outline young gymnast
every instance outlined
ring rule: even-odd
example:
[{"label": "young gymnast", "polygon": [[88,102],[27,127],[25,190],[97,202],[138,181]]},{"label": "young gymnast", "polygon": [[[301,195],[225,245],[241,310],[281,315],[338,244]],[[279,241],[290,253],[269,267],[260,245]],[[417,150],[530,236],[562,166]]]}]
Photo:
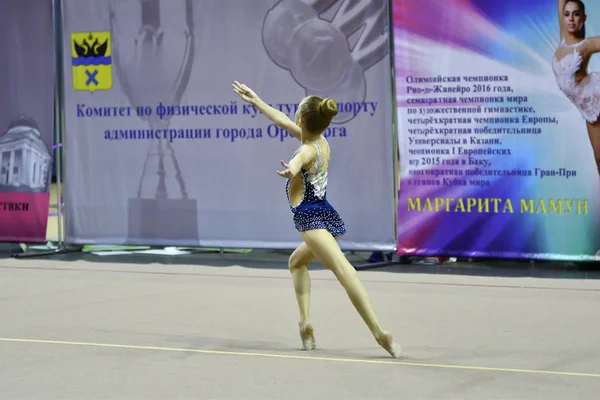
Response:
[{"label": "young gymnast", "polygon": [[282,177],[287,178],[286,192],[296,229],[300,232],[303,242],[290,256],[289,267],[293,280],[300,316],[299,329],[303,350],[312,350],[316,348],[313,325],[310,320],[310,298],[311,284],[308,268],[309,263],[315,258],[332,271],[346,291],[352,303],[370,330],[378,344],[394,357],[399,357],[401,350],[400,346],[394,342],[392,335],[381,328],[377,319],[366,290],[358,277],[354,268],[345,257],[336,240],[346,232],[344,223],[336,211],[327,200],[326,195],[330,149],[329,144],[322,134],[338,111],[336,102],[332,99],[325,99],[315,96],[308,96],[301,101],[295,116],[295,123],[283,113],[269,106],[247,86],[236,81],[232,84],[234,92],[245,101],[253,105],[276,125],[287,131],[301,142],[301,146],[296,150],[290,162],[281,161],[284,170],[276,172]]}]

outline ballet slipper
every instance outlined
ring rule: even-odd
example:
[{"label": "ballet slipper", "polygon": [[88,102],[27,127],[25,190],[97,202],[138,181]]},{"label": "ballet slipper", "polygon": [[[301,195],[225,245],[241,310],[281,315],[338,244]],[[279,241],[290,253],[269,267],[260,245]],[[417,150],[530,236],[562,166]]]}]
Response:
[{"label": "ballet slipper", "polygon": [[376,338],[377,343],[382,347],[394,358],[398,358],[401,353],[401,346],[395,342],[394,343],[393,336],[389,333],[384,331],[382,335],[378,338]]},{"label": "ballet slipper", "polygon": [[299,330],[302,342],[302,350],[306,351],[310,350],[314,350],[316,347],[316,342],[314,336],[314,327],[310,321],[303,321],[299,323]]}]

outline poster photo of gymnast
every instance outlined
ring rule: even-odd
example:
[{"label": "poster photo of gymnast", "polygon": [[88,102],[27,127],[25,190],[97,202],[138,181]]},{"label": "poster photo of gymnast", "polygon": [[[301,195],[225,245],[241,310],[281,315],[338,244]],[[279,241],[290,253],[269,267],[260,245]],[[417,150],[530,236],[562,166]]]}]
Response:
[{"label": "poster photo of gymnast", "polygon": [[591,57],[600,51],[600,37],[586,37],[586,23],[587,17],[585,3],[581,0],[558,0],[558,11],[560,31],[560,43],[556,51],[553,61],[553,68],[559,88],[578,110],[585,121],[597,168],[600,176],[600,72],[588,72],[588,67]]},{"label": "poster photo of gymnast", "polygon": [[[585,121],[598,172],[600,177],[600,72],[589,72],[588,67],[591,57],[600,51],[600,36],[590,37],[586,35],[586,22],[588,18],[584,1],[580,0],[559,0],[558,9],[560,32],[560,42],[553,60],[553,68],[559,88],[579,111]],[[600,258],[600,249],[595,255]]]}]

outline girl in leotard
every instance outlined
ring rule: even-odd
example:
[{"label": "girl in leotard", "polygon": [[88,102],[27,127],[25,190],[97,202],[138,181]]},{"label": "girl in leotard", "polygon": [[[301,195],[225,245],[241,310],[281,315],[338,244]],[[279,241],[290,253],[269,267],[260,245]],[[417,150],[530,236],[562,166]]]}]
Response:
[{"label": "girl in leotard", "polygon": [[556,51],[553,61],[553,68],[559,88],[578,109],[582,116],[586,120],[588,133],[594,153],[599,175],[600,173],[600,72],[588,73],[587,69],[591,56],[600,51],[600,37],[594,37],[586,38],[585,24],[586,20],[585,5],[582,0],[559,0],[558,4],[560,32],[560,44]]},{"label": "girl in leotard", "polygon": [[289,163],[280,160],[284,169],[276,172],[282,177],[287,178],[286,192],[296,228],[300,233],[304,242],[291,254],[288,265],[292,276],[300,314],[299,329],[303,350],[315,349],[314,327],[310,320],[310,296],[311,284],[308,268],[309,263],[315,258],[332,271],[346,291],[351,301],[367,325],[378,344],[384,348],[393,357],[399,357],[401,347],[395,343],[391,334],[381,328],[376,317],[367,292],[358,277],[354,268],[345,257],[336,240],[341,235],[346,232],[344,223],[336,211],[327,200],[326,195],[330,149],[328,143],[322,134],[327,128],[338,111],[336,102],[332,99],[325,99],[315,96],[309,96],[303,99],[293,121],[283,113],[269,106],[263,101],[248,87],[235,81],[232,89],[245,101],[253,105],[274,123],[302,142]]}]

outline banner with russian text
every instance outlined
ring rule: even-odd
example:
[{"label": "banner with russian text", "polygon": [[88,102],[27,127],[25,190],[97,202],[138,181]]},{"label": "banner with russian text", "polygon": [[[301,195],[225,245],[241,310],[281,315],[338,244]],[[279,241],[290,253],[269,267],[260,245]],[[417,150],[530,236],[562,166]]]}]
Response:
[{"label": "banner with russian text", "polygon": [[577,260],[600,260],[600,167],[600,56],[592,54],[600,27],[600,4],[590,1],[533,0],[529,1],[505,0],[500,7],[494,0],[393,0],[393,13],[398,124],[401,159],[398,254]]},{"label": "banner with russian text", "polygon": [[367,1],[327,0],[323,1],[155,0],[63,0],[65,87],[65,173],[66,241],[72,243],[182,245],[241,247],[294,248],[300,241],[286,197],[284,180],[276,174],[281,159],[289,160],[300,143],[241,100],[231,89],[234,79],[246,84],[266,101],[292,118],[300,101],[309,94],[337,99],[340,112],[326,133],[332,149],[327,197],[346,221],[348,233],[339,243],[347,249],[396,249],[393,140],[392,125],[393,117],[389,22],[389,5],[385,0]]},{"label": "banner with russian text", "polygon": [[53,15],[52,2],[47,0],[3,0],[0,4],[0,51],[2,55],[0,59],[0,242],[42,243],[46,241],[53,157],[55,80],[55,47],[53,31]]}]

